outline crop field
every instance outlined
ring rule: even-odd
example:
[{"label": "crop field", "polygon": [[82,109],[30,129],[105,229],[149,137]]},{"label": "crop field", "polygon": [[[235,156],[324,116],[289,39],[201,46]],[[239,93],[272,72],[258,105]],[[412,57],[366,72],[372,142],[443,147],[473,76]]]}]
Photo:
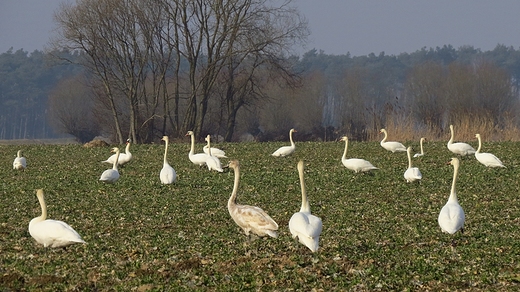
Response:
[{"label": "crop field", "polygon": [[[347,156],[367,159],[379,169],[370,173],[353,173],[341,164],[344,142],[296,142],[296,152],[289,157],[275,158],[269,154],[286,143],[221,143],[214,146],[225,150],[229,159],[221,159],[224,165],[232,159],[240,160],[241,176],[237,202],[261,207],[280,225],[278,238],[248,238],[228,214],[227,201],[232,191],[234,175],[230,168],[219,174],[194,165],[188,159],[189,143],[170,143],[168,160],[178,174],[177,184],[161,185],[159,178],[165,144],[131,146],[134,160],[120,168],[121,177],[114,185],[98,182],[101,173],[112,166],[101,162],[110,156],[110,148],[85,148],[80,145],[0,145],[0,291],[241,291],[250,290],[273,291],[359,291],[520,290],[520,194],[519,190],[520,142],[489,142],[483,137],[483,151],[493,153],[503,161],[507,169],[491,169],[482,165],[472,156],[462,158],[457,187],[459,201],[466,214],[465,230],[452,235],[442,233],[437,222],[438,213],[449,197],[454,168],[446,163],[454,156],[446,147],[446,142],[425,142],[425,156],[413,159],[413,164],[421,170],[424,179],[419,183],[407,183],[402,175],[409,164],[405,152],[393,153],[386,151],[376,142],[350,142]],[[28,233],[28,222],[42,213],[34,190],[43,188],[48,208],[48,218],[65,221],[77,231],[87,243],[71,245],[66,248],[43,248]],[[299,160],[304,160],[307,192],[313,214],[321,218],[324,224],[319,249],[315,254],[291,237],[288,227],[289,218],[301,208],[300,184],[296,167]],[[11,164],[20,148],[29,163],[26,171],[14,171]],[[418,141],[402,142],[419,151]],[[197,152],[202,152],[203,144],[197,143]],[[477,146],[476,141],[465,141]]]}]

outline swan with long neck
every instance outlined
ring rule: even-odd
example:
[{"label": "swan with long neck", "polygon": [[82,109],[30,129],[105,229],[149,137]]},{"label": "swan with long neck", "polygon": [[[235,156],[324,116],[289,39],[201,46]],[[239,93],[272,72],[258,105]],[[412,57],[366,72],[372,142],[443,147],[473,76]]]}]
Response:
[{"label": "swan with long neck", "polygon": [[346,158],[348,146],[348,138],[347,136],[343,136],[340,140],[341,141],[345,141],[345,146],[342,158],[341,159],[343,165],[348,169],[352,170],[356,173],[361,172],[366,172],[372,170],[377,170],[378,168],[372,165],[369,161],[362,159],[356,158],[352,158],[348,159]]},{"label": "swan with long neck", "polygon": [[475,156],[478,161],[482,164],[488,167],[500,167],[505,168],[504,164],[493,154],[489,153],[480,153],[482,144],[481,139],[481,134],[477,134],[475,135],[478,140],[479,145],[477,151],[475,152]]},{"label": "swan with long neck", "polygon": [[448,164],[453,165],[454,170],[453,174],[453,178],[450,195],[448,201],[442,208],[439,214],[438,221],[440,227],[442,231],[451,234],[453,234],[459,230],[463,233],[463,228],[465,220],[465,215],[463,210],[461,206],[459,205],[456,190],[456,183],[458,175],[459,170],[460,162],[458,158],[452,158]]},{"label": "swan with long neck", "polygon": [[[122,165],[121,166],[127,163],[132,160],[133,156],[131,152],[130,153],[130,148],[131,140],[129,139],[128,138],[126,142],[125,153],[120,153],[118,160],[117,158],[118,165]],[[107,160],[101,162],[103,162],[113,164],[114,161],[116,161],[116,154],[112,154]]]},{"label": "swan with long neck", "polygon": [[188,155],[191,162],[196,165],[202,166],[206,165],[206,160],[209,158],[207,154],[203,153],[199,153],[195,154],[195,136],[193,131],[188,131],[186,135],[184,136],[190,136],[191,138],[191,146],[190,151]]},{"label": "swan with long neck", "polygon": [[169,137],[167,136],[163,136],[161,140],[166,142],[165,143],[165,149],[163,161],[163,166],[160,172],[160,180],[162,184],[170,184],[175,182],[177,177],[176,172],[173,167],[171,167],[167,161],[167,156],[169,141]]},{"label": "swan with long neck", "polygon": [[419,153],[414,154],[413,158],[414,156],[414,158],[424,156],[423,143],[426,139],[427,138],[422,137],[420,140],[420,148],[421,152]]},{"label": "swan with long neck", "polygon": [[407,151],[407,149],[402,143],[393,141],[386,141],[388,137],[388,133],[387,133],[386,129],[381,129],[380,132],[384,134],[384,138],[381,140],[380,145],[385,149],[394,153],[398,151]]},{"label": "swan with long neck", "polygon": [[420,168],[414,167],[412,165],[412,160],[411,155],[412,147],[408,147],[407,150],[408,163],[408,167],[404,174],[404,178],[405,178],[407,182],[411,182],[418,181],[422,179],[422,175],[419,169]]},{"label": "swan with long neck", "polygon": [[306,191],[304,179],[304,166],[303,161],[299,161],[297,167],[300,181],[302,202],[300,211],[292,215],[289,222],[289,228],[293,238],[298,238],[299,242],[309,248],[312,252],[316,252],[319,247],[319,238],[322,231],[322,220],[318,217],[311,214],[310,205],[308,201]]},{"label": "swan with long neck", "polygon": [[233,189],[227,205],[229,213],[232,218],[235,222],[245,233],[249,238],[250,232],[262,237],[268,235],[274,238],[278,237],[277,236],[278,224],[263,210],[259,207],[246,205],[241,205],[236,203],[236,199],[238,190],[240,175],[239,164],[238,160],[233,160],[229,163],[229,167],[233,169],[235,177]]},{"label": "swan with long neck", "polygon": [[207,145],[203,147],[203,152],[209,155],[209,151],[211,150],[211,155],[218,158],[227,158],[224,151],[218,148],[213,147],[212,146],[210,150]]},{"label": "swan with long neck", "polygon": [[47,207],[44,198],[44,194],[42,189],[38,189],[36,194],[40,204],[42,213],[41,216],[32,219],[29,224],[29,234],[35,239],[37,243],[41,244],[45,247],[63,247],[77,243],[86,243],[77,232],[70,226],[66,223],[62,221],[47,219]]},{"label": "swan with long neck", "polygon": [[13,169],[18,170],[25,170],[27,164],[26,159],[26,158],[22,156],[22,150],[18,150],[17,155],[13,162]]},{"label": "swan with long neck", "polygon": [[472,146],[466,143],[460,142],[454,143],[454,129],[453,125],[450,125],[450,135],[451,135],[450,139],[447,144],[447,148],[452,152],[459,155],[464,156],[474,154],[476,151]]},{"label": "swan with long neck", "polygon": [[112,169],[108,169],[103,172],[99,180],[105,182],[110,183],[114,183],[119,179],[120,175],[118,171],[118,160],[120,155],[120,151],[119,148],[115,147],[113,148],[112,148],[111,152],[115,152],[116,158],[113,162],[113,166]]},{"label": "swan with long neck", "polygon": [[222,166],[220,161],[219,158],[212,155],[212,150],[210,142],[211,138],[210,135],[206,135],[208,136],[204,139],[207,141],[208,155],[208,157],[206,161],[206,164],[209,170],[214,170],[219,172],[223,172]]},{"label": "swan with long neck", "polygon": [[293,133],[298,131],[294,130],[296,129],[291,129],[289,132],[289,136],[291,145],[289,146],[283,146],[278,149],[273,153],[271,155],[275,157],[284,157],[289,155],[293,153],[295,150],[296,149],[295,144],[293,140]]}]

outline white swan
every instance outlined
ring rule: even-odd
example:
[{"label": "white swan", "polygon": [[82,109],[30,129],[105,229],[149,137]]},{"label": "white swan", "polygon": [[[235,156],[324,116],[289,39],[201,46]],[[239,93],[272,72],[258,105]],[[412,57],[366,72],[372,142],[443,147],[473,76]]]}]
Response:
[{"label": "white swan", "polygon": [[293,132],[298,132],[294,129],[291,129],[289,132],[289,136],[291,144],[290,146],[283,146],[278,149],[273,153],[270,155],[277,157],[283,157],[287,156],[291,154],[295,151],[295,144],[292,137]]},{"label": "white swan", "polygon": [[408,167],[404,174],[404,178],[405,178],[407,182],[411,182],[418,181],[422,179],[422,175],[418,167],[412,167],[412,160],[411,155],[412,147],[408,147],[407,150],[408,163]]},{"label": "white swan", "polygon": [[450,125],[450,129],[451,137],[447,144],[447,148],[452,152],[459,155],[464,156],[473,154],[476,152],[474,148],[470,145],[466,143],[461,142],[453,143],[454,138],[454,134],[453,125]]},{"label": "white swan", "polygon": [[47,209],[44,197],[43,189],[38,189],[36,194],[40,204],[42,212],[41,216],[32,219],[29,224],[29,233],[37,242],[45,247],[63,247],[77,243],[86,243],[74,229],[65,222],[55,220],[47,219]]},{"label": "white swan", "polygon": [[374,166],[368,161],[363,159],[355,158],[346,159],[346,157],[348,146],[348,138],[347,136],[343,136],[340,140],[341,141],[345,141],[345,146],[343,155],[341,159],[343,165],[347,168],[356,172],[356,173],[361,172],[365,172],[378,169],[378,168]]},{"label": "white swan", "polygon": [[407,151],[406,147],[401,143],[400,142],[390,141],[386,142],[388,135],[386,129],[382,129],[381,128],[380,133],[384,133],[384,138],[381,140],[380,145],[385,149],[394,153],[397,151]]},{"label": "white swan", "polygon": [[201,166],[206,165],[206,160],[208,159],[208,155],[204,153],[199,153],[195,154],[195,139],[194,132],[189,130],[185,136],[190,136],[191,138],[191,148],[188,156],[189,156],[190,161],[195,164]]},{"label": "white swan", "polygon": [[[120,153],[119,159],[116,161],[118,161],[118,165],[123,165],[132,160],[133,157],[131,151],[130,153],[130,148],[131,140],[129,139],[127,139],[125,151],[125,153]],[[113,163],[116,159],[116,154],[112,154],[107,160],[101,162],[103,162],[113,164]]]},{"label": "white swan", "polygon": [[454,168],[453,179],[450,196],[447,202],[440,211],[438,219],[439,226],[441,227],[442,231],[451,234],[453,234],[459,230],[463,231],[463,227],[465,220],[465,215],[463,210],[458,201],[455,187],[458,174],[459,168],[460,163],[458,158],[452,158],[449,164],[452,164]]},{"label": "white swan", "polygon": [[236,204],[236,199],[240,177],[239,164],[238,160],[234,160],[229,163],[230,168],[234,169],[234,184],[232,193],[228,201],[228,211],[232,218],[239,227],[242,228],[248,238],[251,232],[259,236],[263,236],[268,235],[275,238],[277,237],[278,224],[264,211],[260,208],[255,206],[243,205]]},{"label": "white swan", "polygon": [[[211,155],[216,157],[219,158],[227,158],[224,151],[218,148],[212,147],[211,148]],[[203,152],[207,154],[209,154],[209,150],[207,145],[203,147]]]},{"label": "white swan", "polygon": [[115,147],[111,150],[111,152],[115,152],[116,157],[114,161],[113,160],[113,165],[112,169],[108,169],[103,172],[99,180],[105,182],[110,183],[114,183],[119,179],[120,175],[117,168],[118,164],[118,160],[120,155],[120,151],[119,148]]},{"label": "white swan", "polygon": [[414,156],[414,158],[424,156],[423,143],[426,139],[427,138],[422,137],[420,140],[420,148],[421,152],[419,153],[414,154],[413,158]]},{"label": "white swan", "polygon": [[322,220],[318,217],[311,214],[310,205],[307,199],[304,177],[304,168],[303,161],[299,161],[297,167],[301,186],[302,200],[302,204],[299,212],[293,214],[289,222],[289,228],[293,238],[298,238],[299,242],[308,247],[312,252],[316,252],[319,247],[319,238],[322,231]]},{"label": "white swan", "polygon": [[475,152],[475,156],[478,161],[484,165],[488,167],[501,167],[505,168],[507,166],[504,166],[502,162],[494,155],[490,153],[482,153],[480,152],[482,143],[480,134],[475,135],[478,140],[479,144],[477,151]]},{"label": "white swan", "polygon": [[13,169],[18,170],[25,170],[27,164],[26,159],[26,158],[22,156],[22,150],[18,150],[17,155],[13,162]]},{"label": "white swan", "polygon": [[209,170],[215,170],[219,172],[223,172],[222,166],[220,161],[219,158],[216,157],[212,155],[212,149],[210,145],[210,139],[211,139],[210,135],[206,135],[208,136],[204,139],[207,141],[207,146],[209,150],[208,153],[207,157],[206,164]]},{"label": "white swan", "polygon": [[173,167],[171,167],[167,161],[167,156],[169,140],[168,136],[163,136],[161,140],[166,142],[165,143],[165,149],[163,162],[163,166],[160,172],[160,180],[162,184],[170,184],[174,182],[175,182],[177,177],[176,172]]}]

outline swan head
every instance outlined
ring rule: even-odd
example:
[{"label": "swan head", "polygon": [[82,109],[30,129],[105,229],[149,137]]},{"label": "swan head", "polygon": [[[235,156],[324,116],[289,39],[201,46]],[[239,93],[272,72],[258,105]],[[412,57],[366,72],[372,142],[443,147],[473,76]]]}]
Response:
[{"label": "swan head", "polygon": [[207,142],[210,141],[211,138],[209,134],[205,137],[205,141]]},{"label": "swan head", "polygon": [[339,141],[341,142],[344,141],[348,141],[348,137],[346,136],[342,136],[344,137],[341,137]]},{"label": "swan head", "polygon": [[480,140],[481,136],[480,134],[476,134],[475,136],[478,140],[479,138]]},{"label": "swan head", "polygon": [[455,158],[451,158],[451,160],[445,164],[450,164],[454,166],[456,166],[460,165],[460,163],[459,159],[454,157]]},{"label": "swan head", "polygon": [[126,140],[126,144],[130,144],[131,143],[131,139],[130,138]]},{"label": "swan head", "polygon": [[386,128],[385,130],[384,128],[379,131],[381,133],[386,133]]},{"label": "swan head", "polygon": [[239,161],[237,160],[233,160],[229,162],[228,167],[234,169],[238,168],[239,166]]},{"label": "swan head", "polygon": [[115,147],[110,150],[112,151],[110,152],[115,153],[119,151],[119,148],[117,147]]},{"label": "swan head", "polygon": [[168,142],[169,140],[168,136],[163,136],[161,140],[162,141]]},{"label": "swan head", "polygon": [[185,136],[193,136],[194,134],[194,132],[192,131],[188,131]]}]

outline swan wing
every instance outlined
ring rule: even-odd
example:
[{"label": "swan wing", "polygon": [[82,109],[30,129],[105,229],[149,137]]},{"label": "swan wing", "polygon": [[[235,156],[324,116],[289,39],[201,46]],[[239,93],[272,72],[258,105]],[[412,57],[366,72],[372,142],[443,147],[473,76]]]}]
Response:
[{"label": "swan wing", "polygon": [[102,181],[112,183],[116,182],[119,179],[119,175],[120,176],[118,171],[113,169],[106,169],[102,174],[99,180]]},{"label": "swan wing", "polygon": [[289,222],[289,228],[293,238],[298,238],[299,242],[303,244],[309,248],[313,252],[317,251],[319,244],[319,239],[322,229],[322,222],[320,218],[311,214],[302,212],[296,212],[291,218]]},{"label": "swan wing", "polygon": [[32,237],[39,243],[44,245],[44,247],[62,247],[67,246],[71,244],[78,243],[86,243],[82,239],[80,235],[70,226],[66,223],[61,221],[53,220],[48,219],[37,223],[31,226],[29,231]]},{"label": "swan wing", "polygon": [[478,161],[484,165],[488,167],[505,167],[501,161],[494,155],[490,153],[475,153],[475,156]]},{"label": "swan wing", "polygon": [[26,158],[24,157],[16,157],[13,162],[13,169],[21,170],[26,168]]},{"label": "swan wing", "polygon": [[222,166],[220,160],[216,157],[207,155],[209,156],[207,156],[206,165],[207,165],[209,170],[214,170],[219,172],[223,172]]},{"label": "swan wing", "polygon": [[[216,157],[219,158],[227,158],[224,151],[220,149],[212,147],[211,148],[211,155]],[[208,147],[207,145],[203,147],[204,154],[205,153],[209,155]]]},{"label": "swan wing", "polygon": [[275,157],[283,157],[287,156],[291,154],[295,151],[295,147],[291,146],[282,146],[273,153],[271,155]]},{"label": "swan wing", "polygon": [[170,164],[164,163],[163,167],[160,172],[160,177],[161,183],[166,184],[170,184],[176,181],[176,174],[175,170],[169,165]]},{"label": "swan wing", "polygon": [[472,146],[466,143],[460,142],[456,142],[458,143],[449,143],[448,145],[448,149],[452,152],[459,155],[464,156],[474,154],[476,151]]},{"label": "swan wing", "polygon": [[206,162],[209,156],[210,155],[208,155],[204,153],[199,153],[195,154],[189,154],[189,158],[191,162],[197,165],[201,166],[206,165]]},{"label": "swan wing", "polygon": [[459,204],[455,203],[447,203],[441,210],[439,214],[438,221],[439,225],[443,231],[448,233],[453,234],[462,228],[464,224],[465,220],[465,216],[464,212],[462,208]]},{"label": "swan wing", "polygon": [[263,236],[268,235],[272,237],[277,237],[277,233],[274,231],[278,230],[278,224],[264,211],[260,208],[255,206],[243,205],[236,205],[237,208],[234,210],[232,216],[235,221],[247,234],[251,231],[259,236]]},{"label": "swan wing", "polygon": [[404,174],[405,179],[409,182],[411,182],[422,179],[422,175],[419,169],[420,168],[414,167],[407,169]]},{"label": "swan wing", "polygon": [[352,158],[348,159],[342,159],[342,162],[345,167],[356,172],[363,172],[378,169],[378,168],[372,165],[369,161],[362,159],[355,158]]},{"label": "swan wing", "polygon": [[402,143],[393,141],[388,141],[390,142],[382,142],[380,143],[382,147],[389,151],[394,152],[392,153],[399,151],[407,151],[407,149]]}]

